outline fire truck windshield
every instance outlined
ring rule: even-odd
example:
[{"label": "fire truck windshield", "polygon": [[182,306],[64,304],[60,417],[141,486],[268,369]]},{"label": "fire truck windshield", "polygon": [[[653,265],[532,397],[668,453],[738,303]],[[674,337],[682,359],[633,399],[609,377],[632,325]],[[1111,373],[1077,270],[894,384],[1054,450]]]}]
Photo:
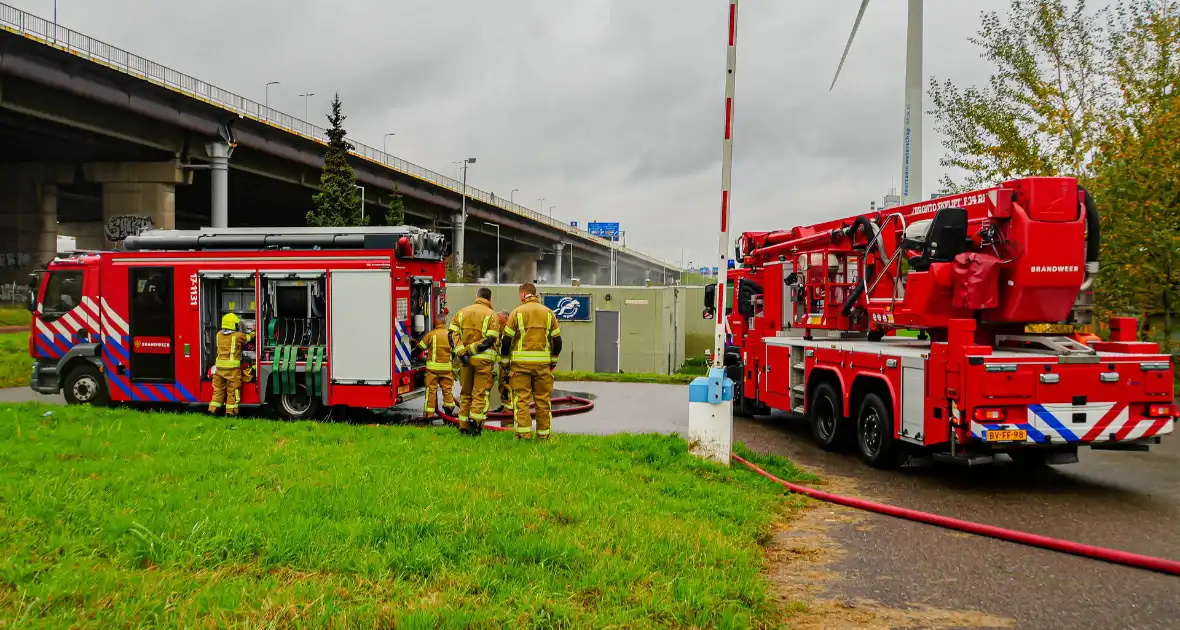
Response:
[{"label": "fire truck windshield", "polygon": [[67,271],[56,270],[49,273],[41,309],[43,314],[49,316],[61,316],[79,304],[82,296],[83,272],[72,270]]}]

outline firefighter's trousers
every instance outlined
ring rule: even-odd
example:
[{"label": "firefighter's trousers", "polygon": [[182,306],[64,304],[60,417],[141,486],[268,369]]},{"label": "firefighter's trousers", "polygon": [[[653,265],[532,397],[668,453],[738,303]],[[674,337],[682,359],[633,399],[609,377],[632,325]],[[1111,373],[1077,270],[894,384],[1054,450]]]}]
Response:
[{"label": "firefighter's trousers", "polygon": [[454,377],[452,371],[427,371],[425,375],[426,392],[424,413],[427,418],[436,412],[437,396],[441,388],[443,407],[451,408],[455,406],[455,402],[453,394]]},{"label": "firefighter's trousers", "polygon": [[525,363],[513,363],[511,371],[510,384],[512,389],[517,438],[532,439],[532,421],[530,415],[530,403],[535,404],[536,414],[536,435],[540,440],[550,437],[552,414],[551,399],[554,383],[552,372],[549,364]]},{"label": "firefighter's trousers", "polygon": [[208,409],[209,413],[214,413],[224,405],[227,416],[238,416],[241,397],[242,377],[242,369],[238,368],[216,368],[212,376],[213,390],[213,397]]},{"label": "firefighter's trousers", "polygon": [[471,359],[468,364],[460,367],[459,376],[461,390],[459,416],[460,428],[467,428],[472,420],[481,427],[486,420],[490,402],[488,394],[494,382],[494,363],[485,359]]}]

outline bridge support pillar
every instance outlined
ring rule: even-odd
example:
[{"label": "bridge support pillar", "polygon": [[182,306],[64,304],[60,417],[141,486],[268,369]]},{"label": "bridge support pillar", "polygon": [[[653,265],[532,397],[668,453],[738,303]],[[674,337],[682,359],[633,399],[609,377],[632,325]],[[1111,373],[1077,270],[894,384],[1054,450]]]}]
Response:
[{"label": "bridge support pillar", "polygon": [[505,266],[508,273],[508,283],[514,283],[532,282],[538,279],[538,262],[541,257],[539,252],[535,250],[527,250],[513,253],[508,256]]},{"label": "bridge support pillar", "polygon": [[564,242],[559,242],[554,245],[555,253],[554,278],[552,284],[558,285],[562,284],[562,253],[566,245]]},{"label": "bridge support pillar", "polygon": [[228,228],[228,162],[233,147],[227,142],[210,142],[205,146],[210,160],[211,184],[211,223],[214,228]]},{"label": "bridge support pillar", "polygon": [[159,163],[94,163],[84,165],[83,169],[86,180],[102,184],[103,217],[105,236],[108,246],[118,245],[128,236],[137,234],[145,229],[175,229],[175,189],[177,185],[192,183],[192,173],[184,170],[178,160]]},{"label": "bridge support pillar", "polygon": [[22,164],[0,168],[0,282],[23,282],[28,273],[56,256],[58,228],[57,220],[59,185],[73,183],[73,167],[45,164]]}]

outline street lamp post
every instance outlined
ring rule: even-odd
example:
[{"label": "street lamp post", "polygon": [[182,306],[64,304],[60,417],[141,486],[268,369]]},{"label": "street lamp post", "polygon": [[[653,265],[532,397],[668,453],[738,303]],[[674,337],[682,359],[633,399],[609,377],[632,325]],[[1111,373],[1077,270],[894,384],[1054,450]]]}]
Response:
[{"label": "street lamp post", "polygon": [[388,157],[387,143],[387,139],[391,136],[395,136],[395,133],[387,133],[383,138],[383,153]]},{"label": "street lamp post", "polygon": [[269,90],[270,86],[281,84],[277,81],[273,81],[266,83],[265,90],[264,89],[265,94],[264,105],[267,110],[267,119],[271,118],[269,117]]},{"label": "street lamp post", "polygon": [[538,198],[538,215],[542,214],[544,210],[545,199],[543,196],[542,198]]},{"label": "street lamp post", "polygon": [[510,203],[514,203],[514,193],[520,190],[519,188],[515,188],[510,191]]},{"label": "street lamp post", "polygon": [[553,214],[553,210],[557,206],[553,205],[549,207],[549,209],[548,216],[552,218]]},{"label": "street lamp post", "polygon": [[489,222],[485,222],[486,225],[494,227],[496,230],[496,267],[494,284],[500,284],[500,279],[501,268],[500,265],[500,225]]},{"label": "street lamp post", "polygon": [[467,218],[466,205],[468,191],[467,190],[467,178],[468,166],[476,162],[476,158],[470,157],[462,161],[462,169],[463,173],[461,203],[461,211],[455,226],[456,233],[455,238],[456,273],[461,273],[464,264],[465,228],[465,223]]},{"label": "street lamp post", "polygon": [[57,39],[58,10],[58,4],[57,0],[54,0],[53,9],[53,31],[52,40],[56,45]]},{"label": "street lamp post", "polygon": [[307,122],[308,116],[308,97],[316,95],[313,93],[306,93],[298,95],[303,98],[304,98],[305,102],[305,112],[304,121]]}]

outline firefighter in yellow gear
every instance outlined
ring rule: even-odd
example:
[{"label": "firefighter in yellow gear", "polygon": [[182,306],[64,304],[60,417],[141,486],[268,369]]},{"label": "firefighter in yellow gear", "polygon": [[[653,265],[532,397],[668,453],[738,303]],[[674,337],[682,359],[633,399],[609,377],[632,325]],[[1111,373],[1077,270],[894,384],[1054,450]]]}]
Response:
[{"label": "firefighter in yellow gear", "polygon": [[442,317],[438,317],[434,328],[422,337],[418,345],[425,355],[427,371],[425,375],[426,393],[424,416],[428,418],[435,414],[438,392],[441,387],[443,401],[443,410],[446,415],[453,416],[455,404],[453,393],[454,381],[452,359],[452,348],[445,321]]},{"label": "firefighter in yellow gear", "polygon": [[554,382],[552,373],[557,363],[562,346],[561,331],[555,314],[541,303],[534,283],[525,283],[519,286],[521,305],[511,312],[503,332],[501,355],[511,360],[510,386],[512,391],[516,423],[515,434],[517,439],[531,439],[533,434],[529,403],[536,404],[536,438],[545,439],[550,437],[552,417],[551,398]]},{"label": "firefighter in yellow gear", "polygon": [[[497,384],[500,400],[500,406],[495,411],[495,413],[507,411],[512,412],[514,408],[509,380],[510,372],[510,363],[508,358],[502,356],[503,335],[496,347],[496,352],[501,358],[497,371]],[[506,311],[499,311],[498,316],[501,332],[505,328],[508,318],[509,313]],[[511,421],[505,421],[506,424]]]},{"label": "firefighter in yellow gear", "polygon": [[460,362],[459,378],[461,390],[459,414],[459,427],[462,434],[479,435],[486,420],[490,404],[488,395],[494,383],[494,366],[497,360],[495,349],[500,333],[497,315],[491,305],[491,290],[482,286],[478,289],[476,302],[460,310],[453,319],[449,329],[454,350]]},{"label": "firefighter in yellow gear", "polygon": [[244,333],[239,331],[240,319],[235,313],[228,313],[222,317],[221,328],[216,335],[216,358],[212,375],[213,389],[213,396],[208,408],[209,413],[216,413],[224,404],[226,416],[238,416],[241,397],[241,388],[243,380],[242,351],[245,345],[254,339],[254,333]]}]

